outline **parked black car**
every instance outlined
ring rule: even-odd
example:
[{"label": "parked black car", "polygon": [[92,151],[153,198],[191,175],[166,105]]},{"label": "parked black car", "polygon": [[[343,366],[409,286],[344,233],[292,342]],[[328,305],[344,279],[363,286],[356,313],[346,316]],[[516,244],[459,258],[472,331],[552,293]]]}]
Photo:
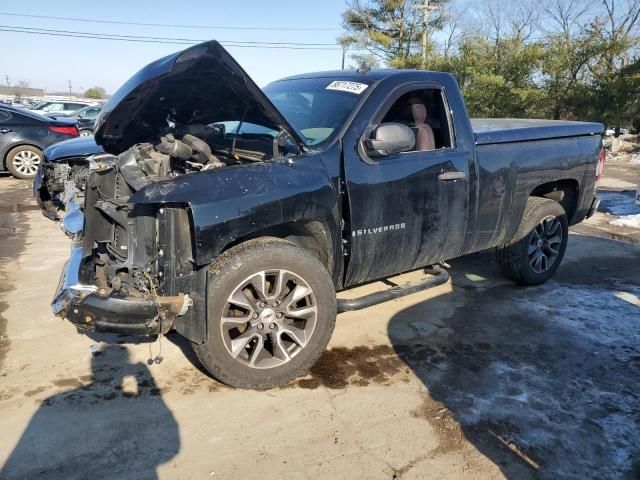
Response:
[{"label": "parked black car", "polygon": [[47,113],[46,116],[54,118],[62,118],[60,117],[72,118],[76,120],[80,136],[92,136],[94,133],[94,123],[101,111],[101,106],[97,105],[90,106],[87,106],[73,112],[64,115],[60,115],[53,113]]},{"label": "parked black car", "polygon": [[[212,376],[232,386],[262,389],[286,382],[309,369],[324,351],[334,327],[337,312],[366,307],[448,281],[439,262],[494,247],[504,275],[522,285],[536,285],[550,279],[561,263],[568,240],[568,227],[592,215],[599,204],[595,194],[604,162],[601,124],[514,119],[470,120],[454,77],[445,73],[403,70],[321,72],[282,79],[261,90],[217,42],[208,42],[164,58],[144,68],[118,90],[105,105],[96,125],[96,141],[107,153],[93,157],[81,204],[69,204],[62,224],[73,239],[71,254],[52,304],[55,313],[85,330],[151,335],[175,330],[190,340],[203,366]],[[431,265],[425,280],[358,298],[336,300],[335,291]]]},{"label": "parked black car", "polygon": [[42,158],[42,153],[45,148],[55,143],[79,136],[76,119],[64,118],[51,118],[25,110],[2,104],[0,108],[0,164],[0,170],[4,171],[8,170],[15,178],[28,179],[35,177],[37,170]]}]

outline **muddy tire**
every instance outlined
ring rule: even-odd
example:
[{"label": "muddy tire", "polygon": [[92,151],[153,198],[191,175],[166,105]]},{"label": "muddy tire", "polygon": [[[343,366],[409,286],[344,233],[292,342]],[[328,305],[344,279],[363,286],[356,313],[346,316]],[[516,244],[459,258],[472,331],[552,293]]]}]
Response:
[{"label": "muddy tire", "polygon": [[207,371],[218,381],[234,387],[253,389],[265,389],[286,383],[303,374],[316,362],[327,346],[334,328],[336,316],[336,300],[334,286],[329,273],[315,255],[287,241],[275,238],[264,237],[248,241],[225,252],[211,265],[208,272],[207,339],[204,344],[194,344],[195,353]]},{"label": "muddy tire", "polygon": [[19,179],[32,179],[35,177],[37,170],[42,158],[42,151],[36,147],[28,145],[23,145],[14,148],[7,154],[6,161],[6,167],[13,176]]},{"label": "muddy tire", "polygon": [[519,227],[512,241],[496,249],[497,261],[504,275],[521,285],[538,285],[543,283],[553,276],[560,264],[565,253],[568,237],[568,223],[566,213],[560,204],[552,200],[539,197],[530,197],[528,201]]}]

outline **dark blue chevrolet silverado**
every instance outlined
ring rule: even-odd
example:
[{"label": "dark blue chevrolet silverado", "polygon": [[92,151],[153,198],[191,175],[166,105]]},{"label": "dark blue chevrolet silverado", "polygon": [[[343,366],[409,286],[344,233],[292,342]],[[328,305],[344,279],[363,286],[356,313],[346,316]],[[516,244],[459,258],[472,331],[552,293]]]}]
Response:
[{"label": "dark blue chevrolet silverado", "polygon": [[[70,142],[46,153],[45,167],[96,152],[84,166],[68,196],[64,227],[74,243],[52,309],[82,329],[157,336],[173,329],[189,339],[204,367],[218,380],[237,387],[264,388],[289,381],[311,367],[328,344],[338,311],[358,309],[447,281],[441,261],[493,247],[505,275],[522,285],[535,285],[550,279],[560,264],[568,241],[568,227],[590,216],[597,206],[596,187],[603,165],[601,124],[531,120],[470,120],[455,80],[445,73],[399,70],[321,72],[285,78],[260,90],[218,42],[208,42],[153,62],[131,78],[105,105],[96,125],[96,144]],[[337,301],[335,291],[426,266],[424,280],[356,299]],[[40,174],[35,192],[49,202],[46,174]]]}]

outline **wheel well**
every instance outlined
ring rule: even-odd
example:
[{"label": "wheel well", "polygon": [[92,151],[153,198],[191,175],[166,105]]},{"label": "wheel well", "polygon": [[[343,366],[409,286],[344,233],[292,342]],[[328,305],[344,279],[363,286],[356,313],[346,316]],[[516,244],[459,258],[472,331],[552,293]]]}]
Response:
[{"label": "wheel well", "polygon": [[280,238],[291,242],[315,254],[325,267],[331,276],[333,272],[334,258],[330,232],[324,222],[316,220],[288,222],[280,225],[270,227],[253,232],[246,236],[237,239],[233,242],[225,247],[225,250],[249,240],[256,238],[268,236]]},{"label": "wheel well", "polygon": [[565,211],[570,223],[577,207],[579,186],[578,181],[568,179],[545,183],[535,188],[531,194],[531,196],[542,197],[548,198],[561,204]]}]

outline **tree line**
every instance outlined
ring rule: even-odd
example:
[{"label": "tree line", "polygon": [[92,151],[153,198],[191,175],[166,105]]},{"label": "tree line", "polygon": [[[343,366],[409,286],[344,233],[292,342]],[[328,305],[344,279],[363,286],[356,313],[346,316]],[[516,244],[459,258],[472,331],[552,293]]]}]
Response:
[{"label": "tree line", "polygon": [[640,131],[640,59],[639,54],[640,0],[406,0],[350,0],[343,14],[344,34],[337,39],[343,50],[356,63],[364,62],[372,66],[425,69],[451,72],[459,82],[471,117],[512,117],[593,120],[615,127],[631,126]]}]

